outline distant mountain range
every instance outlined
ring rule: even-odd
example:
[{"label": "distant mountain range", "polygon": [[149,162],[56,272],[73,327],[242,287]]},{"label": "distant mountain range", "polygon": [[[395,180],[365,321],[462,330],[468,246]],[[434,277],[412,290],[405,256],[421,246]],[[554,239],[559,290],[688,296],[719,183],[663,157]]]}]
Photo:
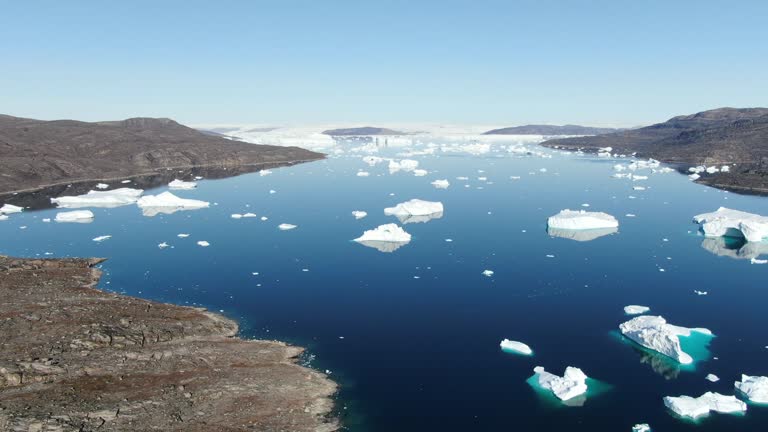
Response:
[{"label": "distant mountain range", "polygon": [[491,130],[483,133],[485,135],[544,135],[548,136],[565,135],[597,135],[610,133],[618,131],[622,129],[610,128],[605,128],[591,127],[576,125],[525,125],[521,126],[517,126]]},{"label": "distant mountain range", "polygon": [[681,169],[693,165],[712,165],[737,164],[729,173],[703,175],[700,182],[723,188],[749,192],[768,193],[768,108],[720,108],[694,114],[675,117],[665,122],[641,128],[594,136],[554,139],[544,142],[544,146],[575,150],[595,151],[602,147],[612,147],[614,153],[635,153],[641,157],[648,157],[671,163],[682,164]]},{"label": "distant mountain range", "polygon": [[405,133],[400,131],[384,128],[365,126],[367,127],[347,128],[326,130],[321,133],[323,134],[333,136],[362,136],[385,135],[408,135]]},{"label": "distant mountain range", "polygon": [[157,173],[158,169],[218,166],[256,166],[266,164],[288,164],[307,160],[322,159],[324,155],[299,148],[249,144],[201,132],[165,118],[133,118],[125,120],[92,123],[70,120],[45,121],[0,115],[0,192],[32,189],[55,184],[85,180],[106,179]]}]

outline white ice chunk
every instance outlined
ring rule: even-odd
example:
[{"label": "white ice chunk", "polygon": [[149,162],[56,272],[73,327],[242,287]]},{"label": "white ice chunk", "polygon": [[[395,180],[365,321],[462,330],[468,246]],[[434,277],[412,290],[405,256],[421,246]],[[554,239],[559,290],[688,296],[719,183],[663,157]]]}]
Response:
[{"label": "white ice chunk", "polygon": [[558,376],[545,371],[543,367],[537,366],[534,370],[537,376],[539,386],[544,389],[551,390],[555,396],[564,401],[571,399],[575,397],[586,393],[588,388],[586,382],[587,377],[581,369],[573,367],[567,367],[563,377]]},{"label": "white ice chunk", "polygon": [[77,210],[79,211],[63,212],[57,213],[55,217],[55,222],[64,222],[87,223],[91,222],[94,218],[94,215],[91,211],[87,210]]},{"label": "white ice chunk", "polygon": [[660,316],[641,315],[621,324],[619,328],[622,334],[642,346],[660,353],[674,359],[682,364],[689,364],[693,362],[693,358],[682,350],[679,338],[681,336],[690,336],[691,332],[696,332],[709,335],[713,334],[708,329],[700,328],[687,328],[668,324],[664,318]]},{"label": "white ice chunk", "polygon": [[189,190],[194,189],[198,186],[196,182],[186,182],[178,179],[175,179],[167,185],[170,189],[183,190]]},{"label": "white ice chunk", "polygon": [[231,218],[234,219],[240,219],[244,216],[242,214],[234,213],[236,214],[231,214]]},{"label": "white ice chunk", "polygon": [[136,203],[142,210],[144,216],[154,216],[159,213],[170,214],[180,210],[187,210],[205,208],[209,207],[209,202],[198,200],[180,198],[174,195],[170,192],[164,192],[157,195],[149,195],[141,197]]},{"label": "white ice chunk", "polygon": [[721,379],[716,375],[714,374],[709,373],[711,374],[706,375],[705,379],[711,382],[717,382]]},{"label": "white ice chunk", "polygon": [[518,341],[514,341],[506,339],[503,339],[500,344],[501,349],[506,352],[510,352],[529,356],[533,354],[532,349],[526,344]]},{"label": "white ice chunk", "polygon": [[0,214],[6,214],[19,213],[23,211],[23,208],[21,207],[10,204],[6,204],[1,207],[0,208]]},{"label": "white ice chunk", "polygon": [[649,311],[650,309],[649,307],[638,305],[629,305],[624,307],[624,310],[625,314],[630,315],[636,315],[645,313]]},{"label": "white ice chunk", "polygon": [[266,176],[272,174],[272,171],[268,170],[264,169],[266,170],[260,170],[259,173],[260,176]]},{"label": "white ice chunk", "polygon": [[413,172],[414,176],[420,177],[425,176],[428,174],[428,171],[423,169],[414,169]]},{"label": "white ice chunk", "polygon": [[62,208],[102,207],[107,208],[117,207],[136,203],[143,192],[141,189],[122,188],[106,191],[96,191],[92,190],[85,194],[77,196],[66,196],[55,198],[51,198],[51,202]]},{"label": "white ice chunk", "polygon": [[633,432],[651,432],[651,429],[649,425],[645,423],[641,424],[637,424],[633,426],[632,431]]},{"label": "white ice chunk", "polygon": [[427,222],[429,220],[442,217],[444,209],[442,202],[433,202],[416,199],[397,204],[395,207],[385,208],[384,211],[385,215],[392,215],[398,217],[402,223]]},{"label": "white ice chunk", "polygon": [[170,246],[168,243],[164,242],[163,242],[159,244],[158,243],[158,247],[161,249],[162,249],[166,248]]},{"label": "white ice chunk", "polygon": [[701,225],[702,230],[706,236],[711,237],[729,236],[742,237],[751,242],[756,242],[764,239],[768,239],[768,217],[736,210],[720,207],[717,211],[694,216],[694,221]]},{"label": "white ice chunk", "polygon": [[198,245],[202,247],[206,247],[210,246],[210,243],[206,241],[198,241],[197,244]]},{"label": "white ice chunk", "polygon": [[177,237],[182,238],[186,238],[190,236],[190,234],[185,233],[181,233],[177,235]]},{"label": "white ice chunk", "polygon": [[366,217],[367,216],[367,212],[363,211],[355,210],[357,211],[352,211],[352,215],[356,218],[354,219],[361,219]]},{"label": "white ice chunk", "polygon": [[254,218],[258,216],[254,213],[249,213],[251,212],[242,214],[242,218]]},{"label": "white ice chunk", "polygon": [[726,396],[718,393],[708,392],[697,398],[687,396],[671,397],[663,397],[664,405],[679,416],[694,419],[707,415],[712,411],[723,413],[738,413],[747,411],[747,404],[733,396]]},{"label": "white ice chunk", "polygon": [[435,188],[442,189],[447,189],[450,185],[449,181],[446,179],[439,179],[432,182],[431,183]]},{"label": "white ice chunk", "polygon": [[283,223],[278,226],[279,231],[280,230],[284,230],[283,231],[287,230],[291,230],[297,228],[297,225],[290,224],[286,223]]},{"label": "white ice chunk", "polygon": [[356,176],[361,177],[368,177],[370,175],[369,172],[363,171],[358,171],[356,174]]},{"label": "white ice chunk", "polygon": [[98,189],[105,189],[109,188],[109,185],[104,183],[98,183],[95,187]]},{"label": "white ice chunk", "polygon": [[8,216],[1,213],[0,214],[0,221],[4,221],[9,219],[9,217]]},{"label": "white ice chunk", "polygon": [[92,239],[95,242],[101,242],[109,239],[113,236],[109,235],[102,235],[104,236],[99,236]]},{"label": "white ice chunk", "polygon": [[735,382],[735,388],[753,402],[758,403],[768,404],[768,377],[762,376],[750,376],[742,374],[741,381]]},{"label": "white ice chunk", "polygon": [[411,235],[395,224],[385,224],[371,230],[367,230],[359,237],[353,240],[366,246],[373,247],[383,252],[392,252],[411,241]]},{"label": "white ice chunk", "polygon": [[494,271],[487,269],[482,272],[483,275],[489,277],[493,276],[494,272]]},{"label": "white ice chunk", "polygon": [[603,212],[590,212],[583,210],[574,211],[566,209],[553,216],[548,219],[548,226],[552,228],[579,230],[609,228],[617,228],[619,224],[615,217]]}]

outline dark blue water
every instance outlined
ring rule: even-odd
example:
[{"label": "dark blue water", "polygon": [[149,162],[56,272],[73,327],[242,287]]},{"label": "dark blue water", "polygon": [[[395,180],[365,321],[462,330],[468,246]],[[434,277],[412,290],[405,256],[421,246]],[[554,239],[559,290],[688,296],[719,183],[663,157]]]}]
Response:
[{"label": "dark blue water", "polygon": [[[767,198],[741,196],[701,186],[676,173],[651,175],[645,191],[632,191],[632,182],[611,178],[613,161],[558,155],[551,159],[517,157],[495,151],[483,156],[416,156],[430,175],[388,174],[384,165],[369,168],[355,155],[275,170],[271,176],[250,175],[200,183],[198,190],[176,194],[217,203],[208,209],[145,218],[135,206],[95,210],[93,224],[42,223],[56,210],[23,213],[0,223],[0,253],[27,256],[107,256],[101,288],[155,300],[207,307],[239,320],[245,337],[283,339],[309,348],[313,367],[328,371],[343,386],[339,398],[340,412],[350,431],[479,431],[516,430],[629,431],[634,424],[649,422],[655,431],[756,431],[768,427],[768,407],[750,406],[746,416],[713,415],[695,424],[673,418],[661,403],[664,395],[698,395],[709,390],[731,395],[739,374],[768,375],[768,267],[714,254],[704,248],[691,216],[724,206],[768,215]],[[685,369],[622,340],[615,334],[626,304],[644,304],[676,325],[710,328],[716,335],[709,346],[710,358]],[[414,236],[412,242],[393,253],[383,253],[350,241],[366,230],[397,219],[383,215],[383,208],[413,198],[443,201],[446,210],[443,218],[403,227]],[[589,397],[583,407],[568,407],[541,396],[525,382],[538,364],[559,375],[567,365],[579,367],[608,388]],[[587,243],[548,236],[545,219],[565,208],[579,209],[582,203],[617,216],[620,232]],[[533,358],[505,354],[497,346],[502,338],[526,341],[535,351]],[[231,213],[253,212],[270,219],[230,219]],[[429,182],[444,177],[452,183],[448,190],[436,190]],[[369,217],[355,221],[350,211],[367,210]],[[290,232],[276,229],[283,222],[299,225]],[[358,168],[372,172],[370,178],[355,177]],[[114,238],[98,244],[91,238],[110,234]],[[722,380],[711,384],[703,378],[709,372]],[[496,272],[490,279],[480,273],[487,268]],[[210,248],[196,246],[197,240],[210,241]],[[709,291],[707,296],[697,296],[694,290]],[[172,248],[157,248],[165,240]],[[491,184],[476,179],[485,175]]]}]

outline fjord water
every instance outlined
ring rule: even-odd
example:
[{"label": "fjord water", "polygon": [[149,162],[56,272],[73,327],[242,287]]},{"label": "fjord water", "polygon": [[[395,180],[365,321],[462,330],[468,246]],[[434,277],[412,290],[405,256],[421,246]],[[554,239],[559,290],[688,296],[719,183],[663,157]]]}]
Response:
[{"label": "fjord water", "polygon": [[[768,426],[768,407],[750,405],[746,416],[712,415],[696,423],[675,419],[663,406],[662,396],[699,395],[706,391],[734,394],[733,383],[741,374],[768,375],[768,267],[709,252],[691,217],[723,206],[768,215],[767,198],[736,195],[697,185],[678,173],[654,174],[641,183],[611,178],[614,160],[553,153],[551,160],[493,151],[484,155],[414,156],[431,173],[423,178],[402,172],[389,175],[385,164],[369,168],[356,153],[276,170],[269,176],[254,174],[200,183],[197,190],[173,192],[182,197],[211,201],[211,208],[145,218],[135,206],[96,210],[91,224],[42,223],[57,210],[25,212],[0,223],[0,254],[34,257],[106,256],[100,288],[154,300],[207,307],[240,321],[244,337],[279,339],[307,347],[305,362],[327,371],[340,383],[339,413],[349,431],[486,431],[509,430],[629,431],[635,423],[649,423],[655,431],[755,431]],[[703,360],[685,369],[618,337],[617,326],[628,318],[621,309],[628,304],[646,305],[675,325],[710,328],[715,334]],[[391,254],[351,242],[367,229],[398,220],[384,215],[382,209],[413,198],[444,202],[443,218],[403,226],[414,239]],[[569,407],[539,394],[525,382],[538,364],[559,375],[567,365],[576,366],[604,385],[580,407]],[[579,209],[586,202],[591,210],[608,212],[620,220],[619,233],[584,242],[548,236],[545,219],[564,208]],[[524,341],[535,350],[532,358],[502,353],[498,343],[504,338]],[[231,219],[230,214],[252,212],[270,219]],[[429,182],[446,177],[452,184],[447,190],[435,189]],[[278,231],[280,222],[298,225],[293,231]],[[354,220],[352,210],[368,211],[366,219]],[[722,379],[714,384],[703,379],[710,372]],[[113,238],[97,244],[91,238],[110,234]],[[398,150],[381,149],[379,156],[394,155]],[[356,177],[359,168],[371,172],[370,177]],[[196,246],[198,240],[210,241],[209,248]],[[632,191],[632,185],[648,186],[646,191]],[[481,274],[486,268],[495,272],[491,278]]]}]

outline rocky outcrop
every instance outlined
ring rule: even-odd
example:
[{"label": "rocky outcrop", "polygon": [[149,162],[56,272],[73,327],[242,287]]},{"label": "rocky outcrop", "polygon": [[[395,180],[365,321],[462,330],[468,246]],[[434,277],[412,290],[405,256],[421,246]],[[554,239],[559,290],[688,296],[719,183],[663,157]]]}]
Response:
[{"label": "rocky outcrop", "polygon": [[323,374],[295,364],[301,348],[271,341],[249,341],[235,338],[238,328],[235,322],[202,309],[163,304],[100,291],[94,287],[99,278],[98,259],[35,260],[0,257],[0,365],[0,431],[132,431],[143,430],[184,431],[334,431],[338,423],[330,416],[336,385]]}]

